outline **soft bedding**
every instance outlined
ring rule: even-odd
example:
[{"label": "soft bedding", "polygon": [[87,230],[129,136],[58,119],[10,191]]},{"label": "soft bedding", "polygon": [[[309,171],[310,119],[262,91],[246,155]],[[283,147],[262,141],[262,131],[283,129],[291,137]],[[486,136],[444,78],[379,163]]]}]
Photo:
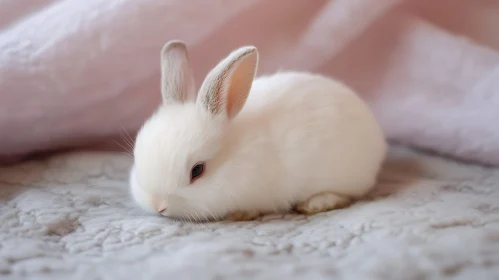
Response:
[{"label": "soft bedding", "polygon": [[123,131],[134,133],[159,104],[159,51],[163,43],[171,39],[182,39],[189,45],[198,84],[209,69],[232,49],[247,44],[258,46],[261,55],[259,75],[282,69],[292,69],[316,72],[335,77],[357,90],[373,109],[390,139],[467,160],[495,165],[499,164],[499,131],[496,126],[499,115],[499,5],[498,0],[271,0],[220,0],[214,1],[186,0],[1,0],[0,5],[0,162],[11,162],[36,152],[92,144],[118,136]]},{"label": "soft bedding", "polygon": [[307,217],[300,215],[271,215],[252,222],[223,222],[201,224],[171,220],[142,213],[131,203],[128,194],[127,178],[131,160],[128,156],[117,153],[91,152],[69,153],[31,161],[16,166],[0,168],[0,278],[5,279],[297,279],[353,279],[406,280],[433,279],[499,279],[499,170],[460,163],[395,146],[381,175],[378,187],[369,197],[348,208]]}]

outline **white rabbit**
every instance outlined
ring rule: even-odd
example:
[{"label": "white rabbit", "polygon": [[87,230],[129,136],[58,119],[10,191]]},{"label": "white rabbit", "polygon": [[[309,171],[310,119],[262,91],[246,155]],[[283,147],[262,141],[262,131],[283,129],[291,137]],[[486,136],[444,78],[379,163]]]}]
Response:
[{"label": "white rabbit", "polygon": [[311,214],[347,206],[354,199],[365,195],[375,184],[378,173],[386,155],[387,145],[379,125],[368,107],[352,90],[340,83],[325,77],[308,73],[286,72],[254,79],[258,61],[258,50],[253,46],[243,47],[232,52],[209,73],[197,94],[185,44],[180,41],[170,41],[162,48],[161,57],[163,103],[155,114],[145,122],[137,136],[134,152],[134,163],[130,178],[132,196],[137,203],[147,210],[172,218],[201,221],[222,219],[249,220],[266,213],[296,210],[302,213]]}]

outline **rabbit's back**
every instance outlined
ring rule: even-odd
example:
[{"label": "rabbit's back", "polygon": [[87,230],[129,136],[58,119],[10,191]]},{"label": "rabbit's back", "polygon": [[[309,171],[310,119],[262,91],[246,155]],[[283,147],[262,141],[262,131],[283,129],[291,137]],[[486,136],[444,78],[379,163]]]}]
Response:
[{"label": "rabbit's back", "polygon": [[370,109],[351,89],[338,82],[323,76],[306,73],[290,72],[256,78],[241,117],[250,116],[266,134],[287,173],[285,184],[296,191],[298,196],[325,191],[329,191],[352,196],[361,196],[373,186],[386,153],[386,144],[382,131]]}]

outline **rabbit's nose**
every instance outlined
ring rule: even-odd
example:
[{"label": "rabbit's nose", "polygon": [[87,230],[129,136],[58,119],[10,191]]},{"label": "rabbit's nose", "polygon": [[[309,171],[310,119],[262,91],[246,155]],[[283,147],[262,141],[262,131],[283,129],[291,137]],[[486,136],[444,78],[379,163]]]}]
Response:
[{"label": "rabbit's nose", "polygon": [[164,215],[166,214],[167,207],[160,209],[158,211],[159,214]]}]

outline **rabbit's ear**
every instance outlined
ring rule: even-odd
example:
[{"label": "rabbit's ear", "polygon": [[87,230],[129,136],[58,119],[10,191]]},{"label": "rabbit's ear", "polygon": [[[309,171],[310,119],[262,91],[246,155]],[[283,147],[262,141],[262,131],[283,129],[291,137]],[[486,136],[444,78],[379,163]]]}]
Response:
[{"label": "rabbit's ear", "polygon": [[167,104],[178,103],[184,103],[190,101],[194,101],[196,97],[196,93],[194,80],[191,67],[190,68],[187,48],[184,42],[175,40],[166,43],[163,47],[161,53],[161,91],[163,103]]},{"label": "rabbit's ear", "polygon": [[252,86],[253,80],[257,69],[258,59],[258,52],[255,46],[247,46],[234,51],[219,63],[214,69],[209,72],[202,85],[197,100],[197,104],[215,115],[224,114],[229,120],[235,117],[239,113],[246,101]]}]

